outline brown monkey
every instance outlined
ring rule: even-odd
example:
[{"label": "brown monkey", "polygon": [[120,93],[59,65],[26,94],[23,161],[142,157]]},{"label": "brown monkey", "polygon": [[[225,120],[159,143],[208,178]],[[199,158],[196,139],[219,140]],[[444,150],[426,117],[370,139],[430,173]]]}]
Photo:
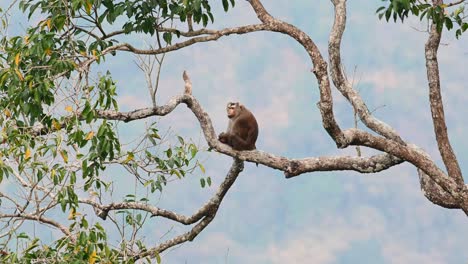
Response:
[{"label": "brown monkey", "polygon": [[231,102],[227,104],[227,114],[229,121],[228,127],[226,132],[221,133],[218,138],[221,142],[226,144],[230,146],[236,150],[251,150],[256,149],[255,143],[257,139],[258,135],[258,125],[256,120],[254,116],[246,107],[242,105],[238,102]]}]

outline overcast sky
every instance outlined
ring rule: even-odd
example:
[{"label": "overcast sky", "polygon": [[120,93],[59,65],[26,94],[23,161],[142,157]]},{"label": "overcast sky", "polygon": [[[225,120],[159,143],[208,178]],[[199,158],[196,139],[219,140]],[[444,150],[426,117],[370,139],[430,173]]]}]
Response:
[{"label": "overcast sky", "polygon": [[[262,166],[256,167],[249,163],[227,195],[213,223],[192,242],[165,253],[163,263],[253,263],[467,263],[466,241],[468,234],[467,218],[461,211],[444,209],[431,204],[421,193],[415,168],[407,163],[378,174],[363,175],[353,172],[316,172],[286,180],[281,172]],[[320,114],[316,106],[319,96],[316,80],[311,72],[312,65],[305,51],[293,40],[283,34],[259,32],[240,36],[230,36],[214,42],[198,44],[167,55],[161,78],[157,103],[162,104],[183,90],[182,71],[187,70],[192,80],[194,94],[211,117],[217,134],[226,128],[225,104],[229,101],[241,101],[256,115],[260,128],[257,149],[293,158],[330,155],[354,154],[354,149],[338,150],[321,125]],[[348,1],[348,21],[342,47],[342,57],[348,74],[374,114],[397,129],[403,138],[424,148],[441,165],[433,132],[429,107],[424,57],[425,25],[417,19],[397,24],[379,21],[375,11],[381,2],[369,0]],[[443,93],[450,137],[464,172],[468,169],[466,161],[468,144],[464,137],[467,132],[465,90],[468,79],[466,72],[467,38],[453,39],[454,32],[445,33],[439,53]],[[309,34],[326,58],[328,36],[333,20],[333,7],[329,0],[315,1],[265,1],[264,5],[273,16],[295,25]],[[169,185],[162,195],[159,206],[189,214],[206,201],[224,178],[232,159],[216,153],[203,155],[207,174],[214,180],[211,188],[200,189],[196,176]],[[119,102],[122,110],[146,107],[151,103],[146,95],[144,76],[132,62],[134,58],[127,54],[109,58],[100,67],[113,73],[118,84]],[[199,125],[191,112],[183,105],[169,116],[158,120],[163,128],[171,127],[172,132],[203,143]],[[224,14],[221,5],[212,3],[215,10],[215,28],[258,23],[256,16],[246,1],[238,1],[234,9]],[[352,111],[346,101],[334,92],[336,118],[343,127],[353,126]],[[156,219],[150,225],[155,233],[148,233],[148,241],[166,232],[168,223]],[[123,126],[122,136],[138,134],[142,125]],[[187,229],[176,225],[171,236]]]}]

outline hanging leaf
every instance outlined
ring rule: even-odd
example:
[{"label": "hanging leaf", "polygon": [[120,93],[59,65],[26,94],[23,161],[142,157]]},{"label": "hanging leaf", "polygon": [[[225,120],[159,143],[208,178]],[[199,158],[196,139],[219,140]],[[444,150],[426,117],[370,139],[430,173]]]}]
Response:
[{"label": "hanging leaf", "polygon": [[22,74],[18,68],[15,68],[15,72],[20,80],[23,81],[24,79],[23,75]]},{"label": "hanging leaf", "polygon": [[204,166],[200,163],[198,163],[198,165],[203,174],[205,174],[205,170]]},{"label": "hanging leaf", "polygon": [[25,152],[25,156],[24,156],[26,160],[30,158],[31,156],[31,152],[30,148],[27,148]]},{"label": "hanging leaf", "polygon": [[90,264],[94,264],[95,263],[97,259],[97,255],[96,250],[93,250],[89,257],[88,263]]},{"label": "hanging leaf", "polygon": [[91,11],[92,5],[91,1],[86,1],[85,8],[87,14],[91,14]]},{"label": "hanging leaf", "polygon": [[62,157],[65,163],[68,163],[68,154],[65,150],[61,150],[60,153],[60,154]]},{"label": "hanging leaf", "polygon": [[17,53],[15,56],[15,65],[18,66],[19,66],[19,64],[21,60],[20,55],[20,53]]},{"label": "hanging leaf", "polygon": [[92,131],[90,131],[85,138],[85,140],[89,140],[93,138],[94,136],[94,132]]}]

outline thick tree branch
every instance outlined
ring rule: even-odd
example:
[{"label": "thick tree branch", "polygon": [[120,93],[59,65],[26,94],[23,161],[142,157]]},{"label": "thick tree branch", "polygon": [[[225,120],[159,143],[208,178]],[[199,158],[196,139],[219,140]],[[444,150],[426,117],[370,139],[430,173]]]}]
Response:
[{"label": "thick tree branch", "polygon": [[[437,53],[441,37],[441,32],[438,32],[436,24],[432,23],[430,30],[430,34],[425,46],[425,51],[427,75],[429,86],[429,93],[430,105],[435,134],[438,147],[449,176],[453,178],[459,185],[464,185],[462,174],[455,154],[451,146],[448,135],[447,130],[440,86],[440,78],[437,57]],[[434,5],[443,4],[442,0],[434,1]]]},{"label": "thick tree branch", "polygon": [[[206,140],[210,147],[221,153],[244,160],[257,163],[283,171],[287,177],[293,177],[307,172],[339,170],[352,170],[364,173],[372,173],[381,171],[393,166],[401,163],[403,161],[386,154],[376,155],[368,158],[347,156],[335,157],[325,157],[298,159],[290,159],[256,150],[250,151],[237,151],[218,141],[210,117],[203,109],[197,100],[192,96],[188,94],[173,97],[167,104],[153,108],[145,108],[136,110],[129,112],[117,112],[112,110],[98,111],[96,113],[99,118],[110,120],[118,120],[127,122],[152,116],[165,116],[174,110],[179,104],[183,103],[187,105],[197,118],[200,124]],[[190,81],[187,75],[186,82]]]},{"label": "thick tree branch", "polygon": [[459,204],[454,197],[449,194],[437,184],[435,184],[433,180],[425,173],[421,169],[417,169],[418,173],[420,182],[421,189],[424,195],[428,200],[437,205],[441,206],[445,208],[454,209],[458,209],[460,208]]},{"label": "thick tree branch", "polygon": [[404,146],[389,139],[374,136],[366,132],[355,129],[348,129],[345,133],[352,145],[361,145],[366,146],[383,151],[407,161],[411,163],[426,174],[437,184],[457,201],[458,208],[462,209],[468,216],[468,189],[466,185],[459,185],[455,180],[450,177],[447,177],[443,171],[437,167],[427,154],[420,149],[412,145]]}]

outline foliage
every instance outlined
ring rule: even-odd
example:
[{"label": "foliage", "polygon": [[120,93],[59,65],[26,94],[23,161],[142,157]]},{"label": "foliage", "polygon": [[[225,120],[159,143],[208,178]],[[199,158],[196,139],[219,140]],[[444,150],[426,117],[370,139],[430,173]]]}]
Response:
[{"label": "foliage", "polygon": [[[91,65],[105,63],[106,56],[117,54],[108,50],[120,42],[118,37],[133,34],[141,34],[162,36],[166,46],[170,45],[174,35],[180,37],[179,31],[171,32],[158,32],[158,28],[191,20],[198,25],[205,26],[214,20],[209,0],[149,1],[126,0],[122,1],[100,0],[21,0],[19,6],[30,22],[39,21],[27,28],[23,36],[3,37],[0,41],[0,130],[0,181],[19,181],[25,189],[39,191],[43,204],[49,204],[40,214],[50,212],[57,216],[66,214],[75,222],[66,229],[78,237],[77,242],[66,236],[51,243],[12,230],[3,247],[9,248],[16,243],[23,246],[2,257],[1,261],[9,263],[43,259],[46,263],[81,262],[133,262],[132,258],[125,258],[122,254],[126,248],[136,247],[144,251],[144,244],[137,239],[128,244],[124,241],[116,248],[111,248],[107,243],[106,230],[97,223],[89,227],[87,214],[82,214],[83,204],[80,195],[87,192],[100,199],[110,197],[113,181],[101,175],[113,165],[131,172],[149,193],[161,192],[172,179],[181,179],[193,173],[205,174],[204,166],[197,160],[198,146],[182,137],[176,137],[176,143],[164,144],[170,140],[161,136],[155,122],[149,124],[138,143],[122,143],[118,133],[120,123],[104,119],[98,115],[99,111],[118,110],[117,98],[117,85],[109,72],[95,76],[89,70]],[[148,214],[136,214],[131,210],[121,210],[117,214],[126,214],[124,225],[141,228]],[[146,196],[138,197],[130,192],[123,201],[151,202]],[[211,177],[200,178],[200,186],[211,185]],[[24,212],[30,211],[28,197],[24,197]],[[1,19],[3,29],[8,25],[3,15]],[[230,4],[225,0],[223,4],[226,12]],[[2,204],[11,203],[3,198]]]},{"label": "foliage", "polygon": [[388,5],[379,7],[376,12],[381,20],[384,16],[388,22],[392,17],[395,22],[399,19],[403,22],[410,14],[419,17],[421,20],[425,18],[435,23],[439,32],[440,32],[444,26],[447,30],[453,29],[455,24],[457,28],[455,33],[457,38],[463,34],[468,28],[468,24],[465,19],[465,5],[455,6],[451,6],[446,4],[432,5],[430,1],[404,0],[384,0],[384,2],[388,2]]}]

